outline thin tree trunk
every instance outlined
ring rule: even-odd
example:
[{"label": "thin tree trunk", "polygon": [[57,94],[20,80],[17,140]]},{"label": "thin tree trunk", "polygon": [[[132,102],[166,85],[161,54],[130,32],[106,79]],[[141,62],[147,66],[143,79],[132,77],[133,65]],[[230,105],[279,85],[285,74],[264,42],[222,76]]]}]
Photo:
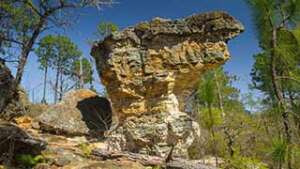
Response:
[{"label": "thin tree trunk", "polygon": [[36,27],[31,37],[27,43],[26,43],[22,46],[22,50],[19,62],[17,69],[16,78],[16,87],[21,83],[24,72],[25,66],[26,65],[29,54],[33,47],[33,46],[39,35],[40,34],[45,22],[47,17],[48,17],[48,13],[45,14],[45,15],[41,17],[39,22]]},{"label": "thin tree trunk", "polygon": [[223,126],[224,124],[224,128],[223,130],[224,134],[227,138],[228,139],[227,144],[228,152],[231,158],[232,156],[233,158],[234,153],[233,146],[234,141],[230,134],[229,133],[226,127],[225,128],[226,120],[226,116],[223,104],[224,100],[223,102],[223,97],[221,92],[221,88],[216,72],[214,72],[214,75],[216,83],[217,90],[218,94],[218,98],[219,108],[221,110],[221,114],[224,121]]},{"label": "thin tree trunk", "polygon": [[272,84],[276,98],[278,102],[278,105],[281,111],[281,115],[283,119],[284,130],[287,144],[288,144],[287,151],[287,169],[292,169],[291,162],[291,146],[290,148],[291,140],[291,136],[289,123],[288,114],[285,104],[283,96],[283,94],[281,91],[280,86],[277,81],[277,77],[276,64],[276,53],[275,51],[277,47],[277,29],[274,27],[272,31],[272,43],[271,62],[271,78]]},{"label": "thin tree trunk", "polygon": [[[215,162],[217,168],[218,165],[218,161],[217,152],[217,146],[215,138],[215,134],[213,126],[211,126],[210,130],[212,137],[213,147],[214,145],[213,150],[213,154],[215,158]],[[212,107],[213,106],[209,105],[209,117],[211,121],[212,122],[213,122]]]},{"label": "thin tree trunk", "polygon": [[59,92],[60,90],[59,95],[59,101],[61,101],[63,96],[63,71],[61,66],[60,75],[60,88]]},{"label": "thin tree trunk", "polygon": [[83,75],[83,70],[82,59],[82,55],[80,58],[80,67],[79,80],[79,86],[80,84],[79,88],[83,88],[84,84]]},{"label": "thin tree trunk", "polygon": [[54,103],[57,103],[58,97],[58,88],[59,78],[59,74],[60,66],[58,66],[56,72],[56,77],[55,84],[54,89],[55,87],[54,96]]},{"label": "thin tree trunk", "polygon": [[47,103],[46,100],[46,92],[47,80],[48,66],[46,65],[44,73],[44,77],[43,92],[43,97],[41,103],[46,104]]},{"label": "thin tree trunk", "polygon": [[14,84],[13,84],[11,89],[13,92],[13,94],[9,97],[7,98],[6,103],[1,109],[1,111],[6,109],[6,106],[10,104],[13,98],[17,95],[18,91],[18,87],[20,84],[21,83],[24,72],[25,66],[26,65],[29,54],[35,42],[41,31],[43,26],[44,26],[45,20],[48,16],[49,15],[44,15],[40,20],[38,24],[31,37],[27,43],[26,42],[22,45],[21,54],[18,63],[16,75]]}]

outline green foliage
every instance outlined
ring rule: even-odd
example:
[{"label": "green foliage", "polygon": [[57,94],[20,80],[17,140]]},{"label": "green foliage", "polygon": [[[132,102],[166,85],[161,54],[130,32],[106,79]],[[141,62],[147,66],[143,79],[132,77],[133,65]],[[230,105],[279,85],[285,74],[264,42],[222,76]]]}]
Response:
[{"label": "green foliage", "polygon": [[7,52],[13,47],[16,47],[16,45],[20,45],[20,47],[22,42],[28,41],[29,38],[32,33],[37,26],[38,22],[38,16],[29,5],[20,1],[14,0],[5,0],[0,2],[0,53],[10,58],[14,55],[9,55],[11,54]]},{"label": "green foliage", "polygon": [[73,68],[76,61],[80,58],[82,54],[80,50],[78,49],[77,45],[72,42],[71,39],[65,36],[57,35],[47,35],[41,39],[39,47],[35,51],[38,57],[39,64],[41,69],[45,70],[44,89],[43,99],[42,102],[46,102],[45,99],[46,80],[48,67],[56,71],[55,93],[55,97],[54,99],[56,103],[57,97],[59,82],[60,80],[60,99],[64,90],[63,82],[64,80],[64,76],[74,77],[74,72]]},{"label": "green foliage", "polygon": [[[1,0],[0,7],[0,51],[4,56],[6,58],[16,57],[19,62],[16,74],[16,86],[20,84],[24,73],[26,63],[30,57],[30,52],[33,51],[37,41],[45,30],[49,31],[49,29],[65,27],[71,25],[75,18],[74,15],[79,13],[74,11],[79,8],[95,6],[98,8],[112,3],[111,0],[63,0],[55,0],[51,1],[45,0]],[[14,50],[14,55],[10,55],[6,51]]]},{"label": "green foliage", "polygon": [[71,72],[72,65],[73,65],[75,61],[79,59],[79,58],[82,54],[80,50],[78,48],[68,37],[64,36],[46,35],[40,42],[40,46],[37,48],[36,53],[39,59],[40,64],[42,69],[43,68],[47,65],[54,69],[61,69],[62,73],[66,74],[64,75],[69,75]]},{"label": "green foliage", "polygon": [[40,40],[40,44],[38,48],[35,51],[36,55],[38,56],[38,60],[40,64],[40,68],[42,69],[46,69],[44,68],[48,67],[50,60],[57,56],[57,54],[55,50],[54,51],[55,36],[51,35],[49,35]]},{"label": "green foliage", "polygon": [[222,169],[268,169],[268,167],[263,163],[256,159],[252,158],[236,156],[235,157],[230,159],[226,160],[222,167]]},{"label": "green foliage", "polygon": [[223,123],[223,119],[221,113],[221,111],[217,108],[212,108],[212,110],[206,109],[202,109],[199,111],[200,113],[199,119],[200,123],[203,128],[210,129],[214,127],[214,126],[218,126],[222,124]]},{"label": "green foliage", "polygon": [[[264,139],[264,145],[272,147],[268,151],[270,155],[267,160],[270,166],[280,168],[285,167],[289,169],[294,168],[299,162],[292,162],[293,155],[294,140],[297,135],[300,126],[299,115],[300,84],[298,80],[300,77],[300,57],[299,38],[300,0],[288,0],[284,1],[278,0],[248,0],[254,16],[256,29],[260,45],[262,51],[254,56],[255,62],[251,73],[253,85],[253,88],[257,89],[264,94],[265,98],[263,101],[265,109],[263,112],[263,125],[265,132],[269,137],[269,139]],[[275,138],[283,138],[284,139],[277,139]]]},{"label": "green foliage", "polygon": [[[201,157],[210,154],[221,157],[229,156],[236,152],[243,151],[248,148],[247,145],[243,144],[243,140],[249,136],[248,131],[253,128],[253,120],[246,111],[242,103],[239,99],[239,91],[231,85],[237,78],[224,72],[222,68],[205,73],[203,76],[198,88],[196,101],[198,106],[198,121],[200,125],[209,135],[202,131],[202,137],[205,137],[206,142],[204,142],[199,139],[193,144],[193,148],[189,150],[189,154],[192,158]],[[195,147],[206,147],[205,150]]]},{"label": "green foliage", "polygon": [[39,163],[45,162],[45,158],[42,156],[41,155],[35,156],[28,154],[20,154],[16,156],[16,159],[17,163],[18,163],[23,166],[28,167],[33,167]]},{"label": "green foliage", "polygon": [[80,64],[83,64],[82,65],[82,76],[84,84],[89,83],[93,81],[93,71],[92,66],[88,59],[85,58],[81,59],[81,63],[80,62],[80,60],[77,60],[73,62],[71,70],[72,74],[72,78],[73,76],[74,80],[78,81],[81,79],[79,79],[81,75],[80,72]]},{"label": "green foliage", "polygon": [[277,163],[281,163],[282,164],[286,159],[287,146],[288,146],[285,140],[281,138],[279,139],[273,139],[272,144],[272,146],[269,151],[270,151],[270,154],[273,161]]},{"label": "green foliage", "polygon": [[204,102],[207,106],[211,106],[216,98],[216,95],[214,79],[214,72],[211,71],[211,72],[206,73],[202,79],[205,79],[205,81],[202,81],[199,86],[198,91],[198,96],[199,100]]},{"label": "green foliage", "polygon": [[219,107],[220,99],[219,101],[220,94],[223,99],[225,108],[227,104],[230,105],[232,101],[237,100],[239,96],[239,92],[236,88],[232,87],[233,80],[234,81],[238,79],[234,76],[227,74],[222,68],[218,68],[220,69],[213,70],[206,73],[202,76],[197,92],[197,100],[200,105],[216,107]]},{"label": "green foliage", "polygon": [[96,35],[100,37],[105,37],[119,30],[119,29],[117,25],[111,22],[100,22],[97,26],[97,30]]},{"label": "green foliage", "polygon": [[[298,27],[291,28],[300,17],[300,1],[298,0],[281,1],[267,0],[248,0],[254,12],[254,17],[257,22],[256,23],[257,30],[259,34],[259,38],[261,46],[264,51],[254,56],[255,62],[251,73],[253,82],[253,87],[264,92],[269,97],[266,99],[273,103],[275,94],[272,85],[272,80],[270,74],[271,52],[274,51],[276,55],[276,64],[275,62],[276,72],[283,77],[292,77],[290,78],[278,79],[284,91],[288,91],[291,93],[300,93],[300,87],[297,81],[300,76],[300,69],[298,65],[300,64],[300,50],[299,43],[300,31]],[[278,29],[277,34],[277,46],[274,50],[270,45],[272,40],[272,31],[273,27]],[[290,18],[296,18],[294,19],[286,19],[287,15]],[[290,25],[287,27],[284,25]]]}]

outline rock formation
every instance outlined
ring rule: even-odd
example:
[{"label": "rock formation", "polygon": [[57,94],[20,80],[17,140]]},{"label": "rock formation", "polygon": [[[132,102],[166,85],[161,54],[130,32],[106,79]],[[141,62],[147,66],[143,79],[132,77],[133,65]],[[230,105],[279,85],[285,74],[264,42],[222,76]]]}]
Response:
[{"label": "rock formation", "polygon": [[5,106],[7,101],[5,100],[6,98],[6,96],[11,96],[12,94],[10,88],[14,82],[14,80],[13,76],[12,76],[10,71],[6,66],[4,62],[5,61],[0,61],[0,96],[1,94],[0,101],[0,110],[2,110]]},{"label": "rock formation", "polygon": [[27,94],[19,87],[17,92],[16,93],[13,89],[14,84],[15,86],[15,80],[11,73],[9,69],[5,64],[4,60],[0,60],[0,118],[8,120],[10,120],[15,117],[22,115],[26,113],[26,108],[29,104],[28,97],[27,99]]},{"label": "rock formation", "polygon": [[226,42],[241,33],[244,29],[241,23],[226,13],[222,12],[211,12],[213,13],[196,14],[183,19],[171,20],[159,18],[155,18],[148,22],[143,22],[133,27],[130,27],[120,32],[113,33],[102,41],[94,45],[91,53],[96,60],[97,68],[103,84],[105,85],[108,95],[111,101],[114,114],[120,125],[118,129],[112,137],[112,139],[118,140],[118,148],[134,152],[153,154],[164,156],[168,152],[171,146],[175,146],[174,153],[183,156],[187,155],[187,149],[193,141],[195,136],[199,135],[198,125],[192,119],[186,108],[186,103],[190,96],[197,87],[197,84],[201,74],[208,70],[224,64],[230,57],[227,47]]},{"label": "rock formation", "polygon": [[[84,136],[74,136],[58,135],[42,131],[38,128],[36,128],[36,121],[28,116],[23,116],[14,119],[15,124],[0,121],[0,169],[8,168],[21,169],[25,169],[29,168],[36,169],[56,169],[60,168],[67,169],[152,169],[156,168],[167,169],[217,169],[214,167],[203,165],[202,160],[189,160],[174,158],[167,163],[164,157],[154,156],[129,152],[115,151],[107,151],[107,142],[100,142],[93,139],[91,140]],[[7,164],[11,164],[8,167]]]},{"label": "rock formation", "polygon": [[47,131],[59,134],[64,134],[72,136],[81,135],[88,135],[92,134],[102,135],[104,131],[108,130],[110,128],[112,115],[109,101],[106,99],[98,96],[95,92],[85,89],[79,89],[81,90],[76,90],[66,93],[61,102],[55,105],[49,107],[46,111],[41,114],[36,118],[40,123],[41,129]]}]

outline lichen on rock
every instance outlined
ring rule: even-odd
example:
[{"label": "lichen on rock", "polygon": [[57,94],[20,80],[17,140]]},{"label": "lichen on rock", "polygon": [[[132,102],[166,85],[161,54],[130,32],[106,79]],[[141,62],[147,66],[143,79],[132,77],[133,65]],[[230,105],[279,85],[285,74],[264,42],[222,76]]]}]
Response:
[{"label": "lichen on rock", "polygon": [[96,60],[97,68],[103,84],[106,88],[109,97],[111,101],[114,114],[121,126],[117,132],[121,133],[118,147],[124,150],[128,150],[134,152],[144,152],[149,154],[164,155],[168,152],[171,146],[175,145],[175,154],[183,156],[187,154],[186,150],[192,143],[194,139],[199,133],[198,125],[195,123],[186,110],[186,103],[192,92],[197,88],[197,84],[201,74],[208,70],[224,64],[230,57],[226,42],[242,32],[244,28],[241,23],[226,13],[222,12],[212,12],[210,13],[198,14],[187,17],[183,19],[171,20],[159,18],[155,18],[148,22],[143,22],[120,32],[113,33],[102,41],[94,45],[91,53]]}]

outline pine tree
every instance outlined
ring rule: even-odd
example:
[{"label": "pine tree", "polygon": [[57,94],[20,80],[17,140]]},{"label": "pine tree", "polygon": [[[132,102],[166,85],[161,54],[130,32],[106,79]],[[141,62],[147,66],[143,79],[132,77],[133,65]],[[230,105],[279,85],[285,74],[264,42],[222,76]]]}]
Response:
[{"label": "pine tree", "polygon": [[[299,76],[299,51],[299,37],[296,33],[298,28],[296,26],[300,20],[300,0],[248,0],[249,3],[252,9],[259,41],[262,52],[256,55],[255,56],[255,62],[252,73],[253,87],[263,92],[269,98],[264,101],[280,112],[282,118],[283,130],[285,137],[284,136],[287,146],[287,152],[286,165],[287,169],[292,169],[291,158],[292,136],[290,116],[291,112],[291,105],[295,103],[295,97],[299,97],[299,87],[296,83]],[[289,99],[292,104],[288,103]]]}]

